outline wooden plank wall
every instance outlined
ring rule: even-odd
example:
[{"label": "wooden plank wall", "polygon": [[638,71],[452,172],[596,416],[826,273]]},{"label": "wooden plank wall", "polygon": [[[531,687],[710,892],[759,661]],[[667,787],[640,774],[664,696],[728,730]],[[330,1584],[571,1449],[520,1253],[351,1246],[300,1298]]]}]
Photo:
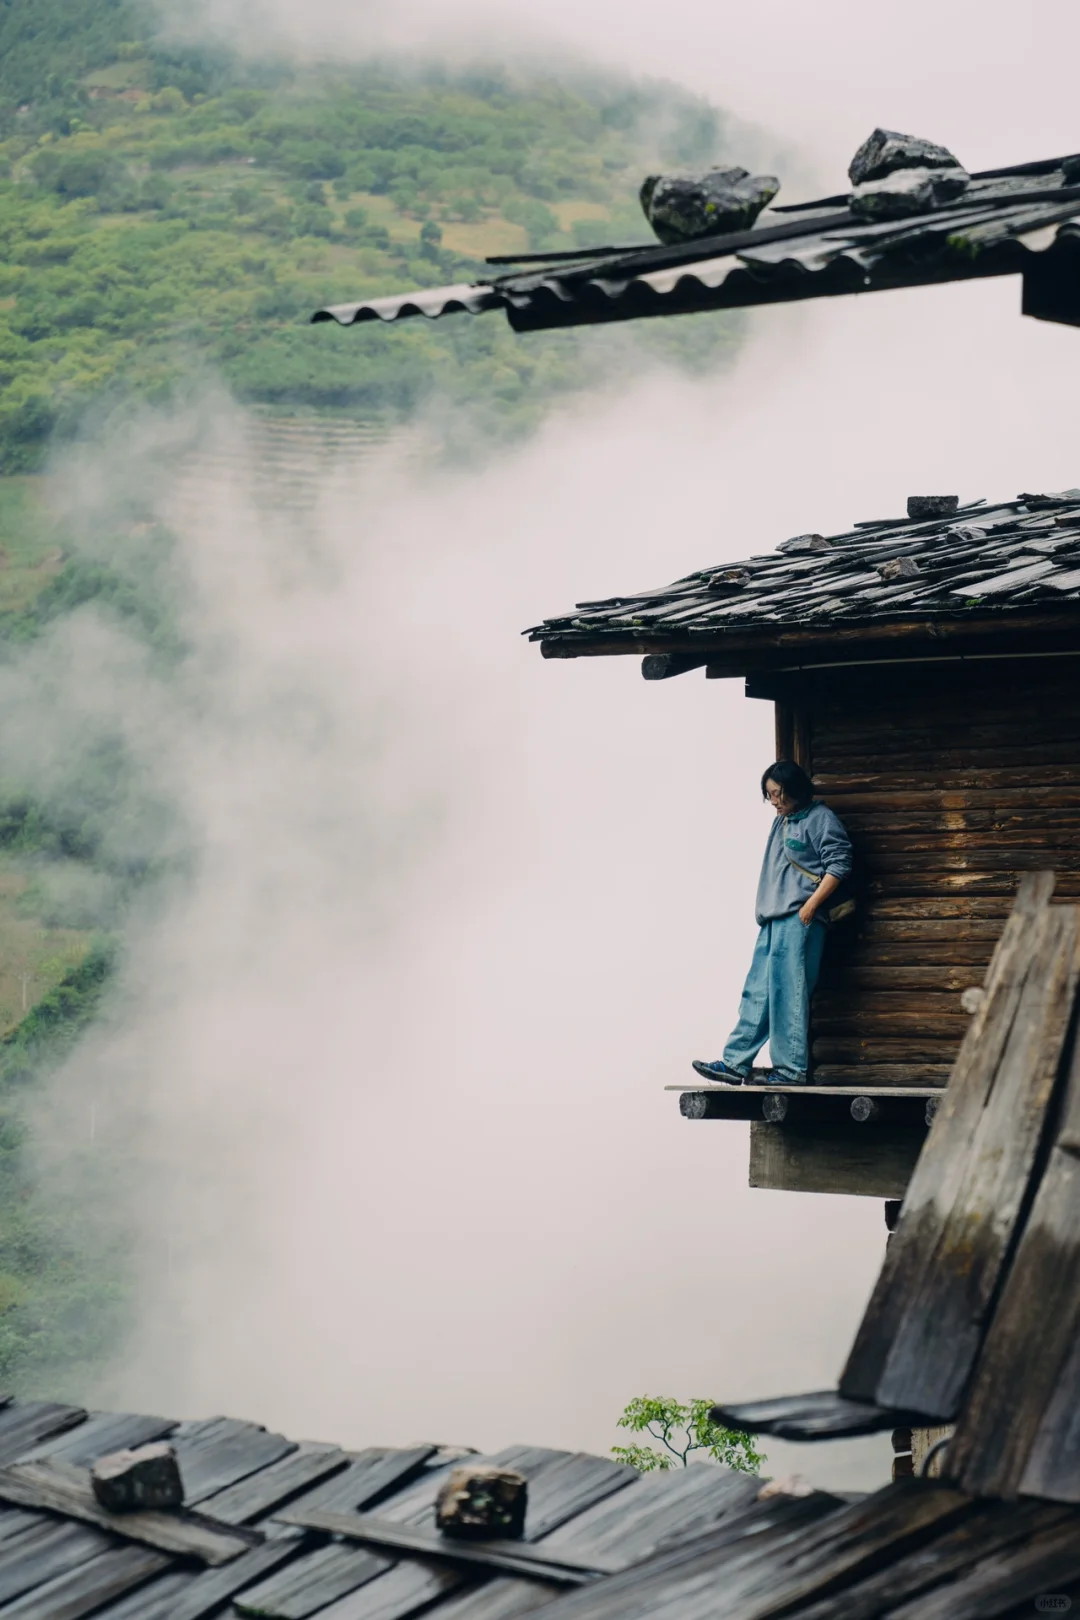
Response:
[{"label": "wooden plank wall", "polygon": [[959,1001],[963,988],[980,984],[1022,872],[1049,868],[1057,871],[1057,900],[1080,899],[1080,659],[1056,658],[860,668],[807,675],[777,709],[777,748],[810,769],[821,797],[845,821],[855,845],[861,894],[858,921],[836,930],[828,950],[811,1020],[815,1078],[823,1084],[944,1084],[968,1021]]}]

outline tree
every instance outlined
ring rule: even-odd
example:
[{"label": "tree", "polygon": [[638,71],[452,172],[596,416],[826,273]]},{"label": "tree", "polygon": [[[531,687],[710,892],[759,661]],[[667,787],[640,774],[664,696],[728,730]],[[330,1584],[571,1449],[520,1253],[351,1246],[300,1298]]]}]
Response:
[{"label": "tree", "polygon": [[638,1434],[647,1433],[664,1447],[663,1451],[637,1444],[612,1447],[614,1457],[644,1472],[670,1468],[679,1463],[686,1466],[693,1452],[703,1452],[712,1460],[740,1471],[757,1474],[765,1457],[754,1448],[752,1435],[711,1422],[709,1414],[714,1403],[710,1400],[694,1398],[685,1406],[672,1397],[636,1397],[628,1404],[617,1425]]}]

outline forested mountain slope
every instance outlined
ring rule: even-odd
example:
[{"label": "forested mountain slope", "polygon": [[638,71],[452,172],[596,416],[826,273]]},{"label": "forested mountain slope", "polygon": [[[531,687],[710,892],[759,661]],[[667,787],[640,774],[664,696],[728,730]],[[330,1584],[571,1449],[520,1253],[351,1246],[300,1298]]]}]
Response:
[{"label": "forested mountain slope", "polygon": [[632,364],[644,340],[707,364],[731,345],[736,327],[728,320],[667,324],[655,333],[600,332],[515,339],[499,323],[423,325],[345,335],[306,327],[306,316],[320,303],[475,276],[485,253],[649,238],[635,195],[649,161],[700,162],[721,150],[723,129],[716,111],[680,92],[581,73],[555,76],[485,67],[459,71],[389,62],[300,67],[278,60],[253,64],[219,51],[172,48],[154,36],[150,14],[128,0],[7,0],[0,8],[0,227],[6,250],[0,272],[0,471],[36,466],[51,433],[72,431],[87,404],[134,394],[158,399],[201,363],[211,362],[241,399],[268,406],[344,409],[371,417],[401,416],[435,388],[481,412],[487,432],[511,432],[533,420],[553,395]]}]

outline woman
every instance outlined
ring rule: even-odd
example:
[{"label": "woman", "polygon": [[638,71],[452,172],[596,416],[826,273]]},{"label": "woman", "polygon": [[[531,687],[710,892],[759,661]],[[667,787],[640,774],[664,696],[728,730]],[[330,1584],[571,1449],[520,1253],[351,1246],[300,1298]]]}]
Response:
[{"label": "woman", "polygon": [[720,1061],[693,1061],[695,1072],[709,1080],[738,1085],[750,1078],[753,1060],[768,1039],[774,1068],[769,1083],[806,1084],[809,1062],[808,1031],[810,1003],[819,972],[831,899],[852,869],[852,844],[836,813],[813,798],[813,786],[805,770],[790,761],[777,761],[765,771],[761,783],[763,798],[774,807],[775,816],[766,847],[757,893],[756,908],[759,935],[741,999],[739,1018]]}]

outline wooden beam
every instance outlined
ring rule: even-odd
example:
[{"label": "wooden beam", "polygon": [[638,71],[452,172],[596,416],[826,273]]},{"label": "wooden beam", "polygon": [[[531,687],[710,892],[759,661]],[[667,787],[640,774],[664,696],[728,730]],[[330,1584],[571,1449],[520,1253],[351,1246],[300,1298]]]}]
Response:
[{"label": "wooden beam", "polygon": [[835,1389],[792,1396],[777,1397],[748,1403],[718,1404],[711,1409],[710,1418],[715,1423],[756,1434],[764,1434],[795,1441],[804,1441],[859,1437],[894,1429],[901,1424],[907,1425],[918,1421],[918,1414],[907,1414],[865,1403],[846,1400]]},{"label": "wooden beam", "polygon": [[234,1528],[191,1513],[142,1511],[120,1514],[110,1512],[99,1505],[92,1491],[88,1472],[60,1462],[14,1464],[0,1471],[0,1500],[33,1510],[51,1512],[105,1529],[125,1540],[134,1541],[171,1554],[191,1557],[206,1565],[219,1566],[241,1555],[264,1540],[260,1532]]},{"label": "wooden beam", "polygon": [[279,1521],[303,1529],[319,1531],[378,1548],[439,1558],[451,1563],[536,1578],[565,1585],[582,1585],[607,1573],[604,1569],[561,1558],[529,1543],[517,1546],[505,1541],[468,1542],[439,1535],[435,1530],[400,1523],[372,1514],[346,1513],[330,1509],[285,1509],[275,1516]]},{"label": "wooden beam", "polygon": [[682,657],[673,653],[647,654],[642,660],[641,674],[646,681],[659,681],[671,678],[703,667],[705,663],[704,657]]},{"label": "wooden beam", "polygon": [[805,672],[921,660],[946,662],[966,656],[1004,665],[1020,657],[1036,659],[1058,654],[1064,659],[1079,653],[1076,643],[1080,612],[1057,609],[1040,613],[1001,612],[991,618],[968,613],[928,623],[926,619],[884,621],[875,619],[782,627],[772,624],[728,629],[658,633],[557,631],[536,635],[544,658],[644,655],[663,652],[701,655],[716,669],[728,668],[732,676],[752,671]]},{"label": "wooden beam", "polygon": [[751,1121],[749,1186],[766,1189],[896,1199],[904,1197],[925,1137],[925,1126],[894,1126],[872,1122],[857,1124],[849,1118],[825,1134],[824,1128],[817,1132],[757,1121]]},{"label": "wooden beam", "polygon": [[[718,1087],[711,1089],[667,1087],[680,1093],[680,1113],[688,1120],[766,1121],[798,1127],[804,1134],[831,1133],[856,1119],[879,1119],[892,1127],[913,1128],[923,1124],[927,1100],[940,1094],[942,1087],[875,1087],[871,1085],[830,1086]],[[876,1110],[852,1113],[855,1103],[874,1102]],[[860,1078],[858,1071],[853,1071],[853,1078]]]}]

